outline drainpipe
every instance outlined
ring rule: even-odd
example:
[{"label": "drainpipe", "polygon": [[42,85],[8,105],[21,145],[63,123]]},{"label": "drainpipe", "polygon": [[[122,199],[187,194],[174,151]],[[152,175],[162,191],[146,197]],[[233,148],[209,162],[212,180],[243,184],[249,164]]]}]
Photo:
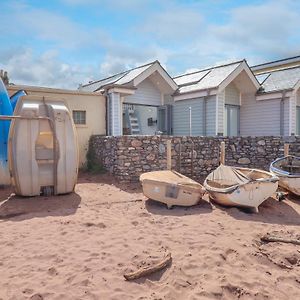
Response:
[{"label": "drainpipe", "polygon": [[109,100],[108,95],[106,92],[104,95],[106,99],[106,108],[105,112],[106,128],[106,136],[110,135],[109,134],[109,115],[108,111],[109,107]]},{"label": "drainpipe", "polygon": [[284,136],[284,100],[286,93],[286,91],[284,91],[283,90],[282,95],[280,102],[280,135],[283,136]]}]

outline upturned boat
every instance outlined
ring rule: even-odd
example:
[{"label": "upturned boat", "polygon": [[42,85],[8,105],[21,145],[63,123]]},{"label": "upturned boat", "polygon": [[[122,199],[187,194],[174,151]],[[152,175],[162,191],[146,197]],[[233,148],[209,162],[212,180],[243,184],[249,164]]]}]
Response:
[{"label": "upturned boat", "polygon": [[271,172],[276,175],[279,179],[279,186],[299,196],[300,196],[300,157],[292,156],[293,155],[289,155],[284,157],[276,159],[275,161],[271,163],[270,168],[270,172]]},{"label": "upturned boat", "polygon": [[256,169],[235,167],[226,166],[221,164],[219,167],[208,175],[204,183],[205,188],[209,194],[211,199],[217,203],[226,206],[233,206],[249,208],[257,212],[259,205],[274,194],[278,187],[278,177],[273,174],[266,171]]},{"label": "upturned boat", "polygon": [[15,108],[15,115],[10,127],[8,147],[8,156],[10,172],[15,193],[22,196],[34,196],[42,194],[46,196],[69,193],[73,191],[77,181],[78,167],[78,147],[76,131],[71,114],[63,100],[59,99],[34,96],[24,96],[18,102]]},{"label": "upturned boat", "polygon": [[175,205],[182,206],[189,206],[196,205],[205,193],[205,190],[201,184],[175,171],[167,170],[161,171],[156,171],[145,173],[140,176],[140,180],[142,184],[143,190],[144,195],[149,198],[166,204],[168,208],[170,208]]}]

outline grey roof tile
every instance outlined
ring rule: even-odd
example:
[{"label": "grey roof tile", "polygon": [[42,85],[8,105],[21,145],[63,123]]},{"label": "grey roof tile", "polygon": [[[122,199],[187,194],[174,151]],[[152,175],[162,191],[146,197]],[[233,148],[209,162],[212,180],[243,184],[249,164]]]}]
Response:
[{"label": "grey roof tile", "polygon": [[[268,73],[269,75],[262,84],[262,92],[268,93],[269,92],[279,91],[284,90],[293,89],[294,87],[300,79],[300,67],[296,67],[292,68],[275,71]],[[260,75],[259,75],[255,77],[262,76]]]},{"label": "grey roof tile", "polygon": [[96,91],[101,89],[108,85],[114,84],[119,85],[125,84],[130,82],[147,69],[155,63],[156,62],[152,62],[152,63],[135,68],[109,77],[104,79],[99,80],[83,85],[80,89],[84,91]]},{"label": "grey roof tile", "polygon": [[[184,93],[196,91],[205,89],[214,88],[218,87],[242,62],[243,61],[240,61],[226,65],[218,66],[210,68],[205,70],[199,71],[199,73],[202,72],[207,71],[206,75],[201,77],[199,81],[195,83],[195,82],[191,81],[189,85],[187,80],[184,86],[179,87],[178,93]],[[188,78],[189,74],[188,75],[187,73],[186,78]]]},{"label": "grey roof tile", "polygon": [[191,73],[186,75],[182,75],[178,77],[173,78],[175,82],[178,86],[185,85],[189,84],[196,83],[199,81],[206,75],[211,71],[209,70],[205,70],[203,71],[199,71]]}]

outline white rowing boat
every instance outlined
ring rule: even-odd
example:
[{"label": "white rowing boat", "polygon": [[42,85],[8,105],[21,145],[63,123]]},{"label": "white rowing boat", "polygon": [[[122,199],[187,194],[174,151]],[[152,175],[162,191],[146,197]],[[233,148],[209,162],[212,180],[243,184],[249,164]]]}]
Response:
[{"label": "white rowing boat", "polygon": [[274,174],[279,177],[279,186],[299,196],[300,196],[300,157],[293,156],[289,155],[281,158],[276,159],[275,161],[271,163],[270,167],[270,171]]},{"label": "white rowing boat", "polygon": [[166,204],[168,208],[170,208],[175,205],[184,206],[189,206],[196,205],[205,193],[203,186],[195,181],[175,171],[165,170],[161,171],[156,171],[145,173],[140,176],[140,180],[142,184],[143,190],[144,195],[149,198]]},{"label": "white rowing boat", "polygon": [[236,206],[254,209],[257,213],[260,204],[275,193],[278,187],[278,178],[274,175],[268,172],[262,170],[246,168],[233,167],[221,165],[215,170],[209,174],[204,183],[205,188],[209,194],[211,199],[220,204],[226,206]]}]

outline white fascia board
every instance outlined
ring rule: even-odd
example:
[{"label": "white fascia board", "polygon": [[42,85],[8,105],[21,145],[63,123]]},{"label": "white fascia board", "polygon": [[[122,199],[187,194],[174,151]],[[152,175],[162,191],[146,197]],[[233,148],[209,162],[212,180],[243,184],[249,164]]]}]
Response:
[{"label": "white fascia board", "polygon": [[135,87],[151,75],[156,71],[161,75],[161,76],[167,83],[171,88],[174,91],[176,91],[178,87],[174,81],[173,80],[160,65],[160,64],[156,62],[148,68],[134,79],[133,84]]},{"label": "white fascia board", "polygon": [[214,95],[216,95],[218,90],[217,89],[213,89],[211,90],[204,90],[193,92],[176,95],[174,97],[174,101],[177,101],[191,99],[203,97]]},{"label": "white fascia board", "polygon": [[[272,93],[268,93],[260,95],[256,95],[256,100],[259,101],[266,100],[277,99],[282,98],[283,92],[276,92]],[[286,92],[285,93],[285,97],[290,97],[292,94],[292,92],[290,91]]]},{"label": "white fascia board", "polygon": [[297,92],[300,88],[300,80],[298,80],[298,81],[294,87],[293,89],[293,93],[297,93]]},{"label": "white fascia board", "polygon": [[245,61],[243,61],[219,86],[219,91],[221,91],[224,89],[244,70],[246,72],[253,84],[257,91],[260,87],[260,85],[251,71]]},{"label": "white fascia board", "polygon": [[135,89],[126,88],[118,87],[113,87],[108,90],[108,93],[118,93],[125,96],[128,95],[133,95],[135,93]]}]

